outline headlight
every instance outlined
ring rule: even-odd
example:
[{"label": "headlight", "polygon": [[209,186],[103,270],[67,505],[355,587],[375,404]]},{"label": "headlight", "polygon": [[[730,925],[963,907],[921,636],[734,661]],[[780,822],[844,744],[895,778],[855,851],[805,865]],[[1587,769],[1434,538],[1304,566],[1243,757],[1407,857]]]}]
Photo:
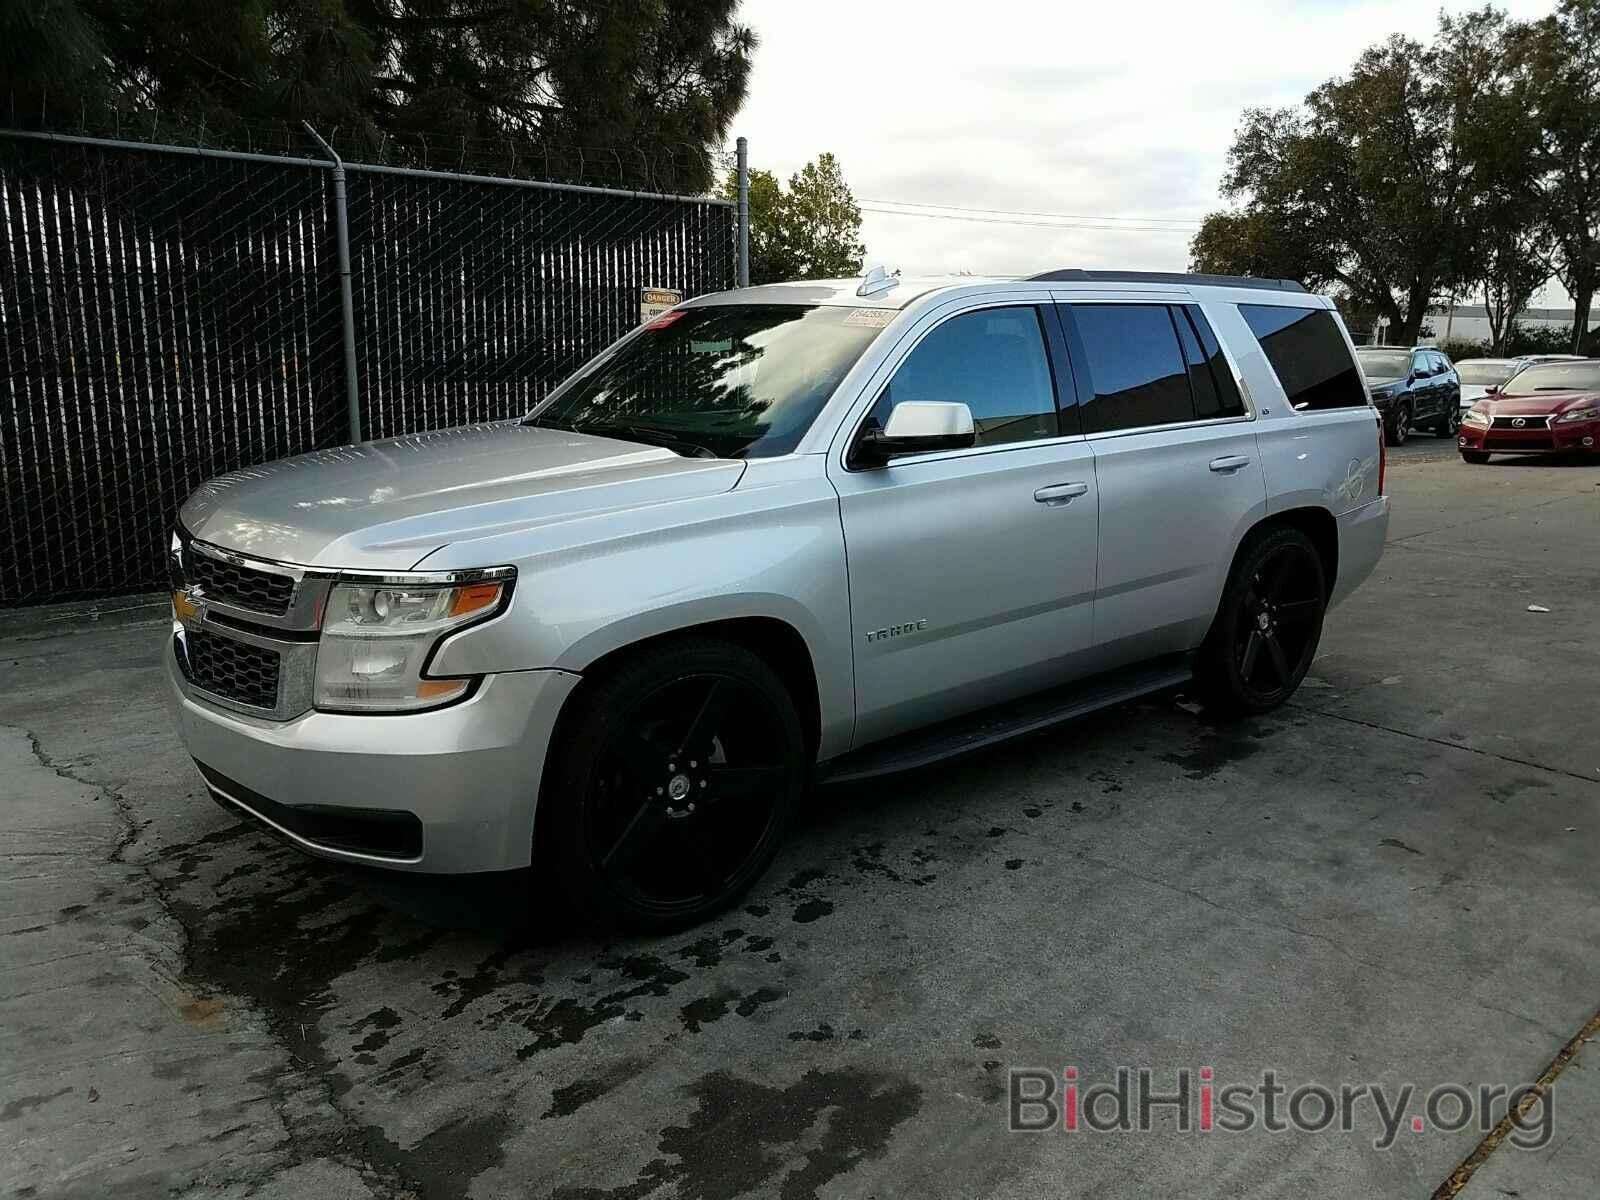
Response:
[{"label": "headlight", "polygon": [[1590,406],[1567,411],[1557,418],[1557,423],[1600,420],[1600,406]]},{"label": "headlight", "polygon": [[445,704],[464,696],[472,684],[472,678],[426,679],[422,672],[434,647],[444,634],[496,613],[506,593],[506,582],[496,581],[456,585],[369,585],[339,582],[329,592],[317,657],[315,703],[318,709],[363,712],[415,711]]},{"label": "headlight", "polygon": [[1491,419],[1486,408],[1480,404],[1472,406],[1462,417],[1462,423],[1468,425],[1487,427],[1491,425]]}]

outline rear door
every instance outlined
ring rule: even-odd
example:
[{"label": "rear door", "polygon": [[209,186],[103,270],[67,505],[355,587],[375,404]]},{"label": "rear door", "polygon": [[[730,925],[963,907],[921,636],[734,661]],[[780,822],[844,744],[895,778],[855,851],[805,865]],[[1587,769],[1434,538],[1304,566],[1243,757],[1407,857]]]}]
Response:
[{"label": "rear door", "polygon": [[1198,646],[1213,618],[1239,536],[1265,512],[1265,488],[1253,424],[1233,371],[1200,307],[1191,303],[1085,301],[1060,305],[1082,406],[1085,435],[1094,454],[1100,493],[1099,567],[1094,608],[1094,638],[1104,666],[1112,666]]}]

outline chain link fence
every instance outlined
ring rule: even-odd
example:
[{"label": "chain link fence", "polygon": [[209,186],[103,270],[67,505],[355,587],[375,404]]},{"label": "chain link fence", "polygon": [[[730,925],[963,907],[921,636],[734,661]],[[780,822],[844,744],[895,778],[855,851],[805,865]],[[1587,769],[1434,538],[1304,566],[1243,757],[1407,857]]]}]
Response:
[{"label": "chain link fence", "polygon": [[[226,471],[350,440],[332,162],[0,131],[0,525],[0,608],[146,591],[163,587],[165,535],[177,507],[199,482]],[[521,414],[575,367],[638,322],[641,288],[667,287],[692,295],[734,286],[735,208],[725,201],[349,162],[346,166],[357,393],[362,437],[384,437]]]}]

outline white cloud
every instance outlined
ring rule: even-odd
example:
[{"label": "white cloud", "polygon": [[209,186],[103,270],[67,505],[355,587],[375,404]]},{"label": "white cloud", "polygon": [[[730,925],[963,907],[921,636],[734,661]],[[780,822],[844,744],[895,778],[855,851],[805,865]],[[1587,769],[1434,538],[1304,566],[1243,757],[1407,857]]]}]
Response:
[{"label": "white cloud", "polygon": [[[1250,0],[1225,6],[1152,0],[1136,3],[1024,3],[1013,0],[952,4],[851,0],[746,0],[740,17],[761,35],[750,94],[735,131],[750,138],[752,164],[786,176],[823,149],[836,153],[857,198],[1193,222],[1220,204],[1216,185],[1242,107],[1294,103],[1331,75],[1343,72],[1362,49],[1396,31],[1426,41],[1437,25],[1435,0],[1291,3]],[[957,270],[1010,273],[1066,266],[1183,270],[1192,224],[1170,233],[1139,229],[1053,229],[868,213],[862,226],[870,258],[913,272]],[[1535,16],[1551,10],[1551,0],[1511,0],[1514,16]],[[1482,0],[1446,0],[1446,11],[1464,11]]]}]

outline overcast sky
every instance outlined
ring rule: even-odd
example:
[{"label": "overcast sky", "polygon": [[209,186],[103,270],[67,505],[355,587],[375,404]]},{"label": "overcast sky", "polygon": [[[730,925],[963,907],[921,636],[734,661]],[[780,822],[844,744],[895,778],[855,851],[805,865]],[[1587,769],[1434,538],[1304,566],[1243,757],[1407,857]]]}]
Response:
[{"label": "overcast sky", "polygon": [[[1010,274],[1067,266],[1184,270],[1189,239],[1204,213],[1221,206],[1218,183],[1233,130],[1244,106],[1290,104],[1350,64],[1362,49],[1395,31],[1427,40],[1436,27],[1439,3],[1414,1],[1181,3],[1156,0],[1026,3],[1010,0],[955,4],[885,0],[745,0],[740,17],[761,35],[750,92],[734,131],[750,138],[752,166],[774,170],[782,179],[823,149],[836,153],[863,212],[868,258],[911,273],[957,271]],[[1050,228],[1060,219],[972,214],[990,222],[884,214],[884,201],[1078,216],[1090,228]],[[1551,0],[1511,0],[1503,6],[1519,17],[1544,15]],[[1457,13],[1478,5],[1448,0],[1442,8]],[[1544,302],[1565,303],[1565,294],[1552,285]]]}]

